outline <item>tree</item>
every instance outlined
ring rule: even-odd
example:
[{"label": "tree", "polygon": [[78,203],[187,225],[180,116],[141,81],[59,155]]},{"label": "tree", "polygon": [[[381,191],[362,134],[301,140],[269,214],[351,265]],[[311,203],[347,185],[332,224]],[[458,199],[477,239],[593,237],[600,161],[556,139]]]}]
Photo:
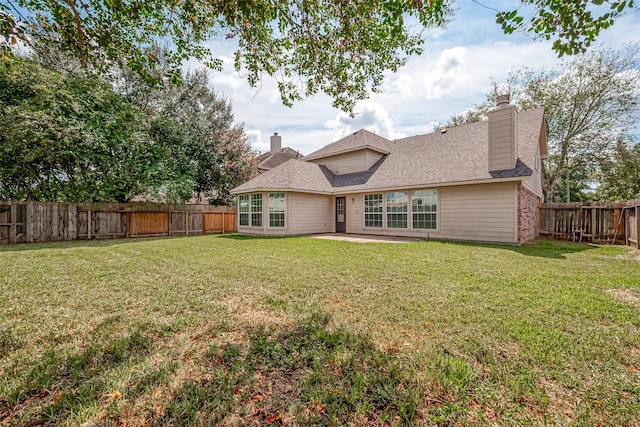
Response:
[{"label": "tree", "polygon": [[635,123],[634,115],[640,105],[640,72],[633,67],[639,58],[640,46],[634,45],[618,51],[604,49],[580,55],[556,68],[536,73],[526,68],[510,74],[503,85],[496,84],[484,103],[473,107],[459,115],[452,117],[449,123],[458,124],[475,121],[486,117],[486,112],[495,107],[495,99],[498,94],[508,93],[521,110],[545,107],[549,158],[544,164],[543,175],[543,187],[546,200],[553,201],[559,179],[565,174],[568,165],[595,170],[600,160],[610,152],[619,136],[628,134]]},{"label": "tree", "polygon": [[[199,203],[204,202],[206,197],[214,196],[228,203],[230,190],[253,176],[257,170],[252,160],[253,153],[241,125],[234,126],[231,103],[210,88],[207,72],[202,69],[186,73],[182,76],[183,84],[179,86],[165,85],[161,87],[151,88],[134,74],[123,70],[118,88],[144,108],[160,122],[165,124],[162,139],[166,138],[168,129],[181,129],[180,135],[175,135],[181,142],[172,144],[172,156],[178,169],[190,179],[191,189]],[[164,52],[160,48],[159,57]],[[173,124],[167,129],[168,122]]]},{"label": "tree", "polygon": [[611,156],[603,159],[599,166],[598,179],[599,185],[596,191],[597,199],[605,201],[623,201],[633,199],[640,198],[640,144],[633,144],[626,143],[623,139],[619,139]]},{"label": "tree", "polygon": [[253,177],[257,174],[257,166],[254,161],[254,153],[241,126],[228,129],[219,139],[213,141],[209,140],[207,145],[211,146],[210,155],[204,159],[206,163],[200,158],[200,173],[196,178],[196,193],[200,201],[203,196],[214,196],[218,203],[227,205],[233,202],[233,197],[230,193],[232,189]]},{"label": "tree", "polygon": [[54,201],[127,201],[166,178],[159,173],[158,167],[166,149],[150,140],[146,115],[135,105],[112,91],[110,85],[92,76],[72,76],[48,69],[31,60],[16,58],[4,62],[0,72],[0,113],[4,119],[0,131],[0,199]]},{"label": "tree", "polygon": [[507,35],[517,30],[548,40],[555,38],[552,48],[561,57],[565,54],[573,55],[586,52],[587,48],[595,41],[601,30],[609,28],[625,11],[636,10],[633,0],[627,1],[581,0],[577,1],[555,0],[528,0],[520,2],[523,6],[530,5],[525,10],[533,9],[527,19],[522,10],[518,9],[510,11],[497,11],[496,21]]},{"label": "tree", "polygon": [[[574,159],[564,170],[560,177],[556,180],[553,193],[553,201],[560,202],[586,202],[596,200],[593,187],[595,178],[596,165],[591,164],[584,160],[578,159]],[[568,171],[569,189],[569,197],[567,200],[567,173]]]},{"label": "tree", "polygon": [[[202,70],[185,74],[182,86],[165,85],[152,87],[130,70],[122,69],[117,85],[66,60],[63,53],[51,50],[45,55],[8,58],[0,63],[0,112],[4,119],[0,134],[0,198],[69,201],[127,201],[136,196],[145,195],[154,201],[181,202],[192,199],[195,193],[200,203],[213,194],[228,203],[230,189],[252,176],[256,169],[252,160],[253,154],[241,126],[234,126],[230,103],[209,88],[207,74]],[[157,49],[160,59],[164,50]]]},{"label": "tree", "polygon": [[[423,48],[422,29],[445,25],[454,15],[453,0],[365,0],[354,2],[343,0],[270,0],[224,1],[179,0],[153,1],[69,0],[62,2],[51,0],[15,0],[0,4],[0,33],[5,37],[5,46],[20,39],[27,43],[36,38],[48,44],[55,44],[79,59],[82,65],[108,70],[115,64],[125,64],[150,81],[155,79],[153,71],[157,58],[146,49],[155,42],[170,41],[173,48],[169,55],[170,66],[164,74],[174,83],[181,79],[180,65],[190,57],[201,60],[209,67],[219,69],[223,64],[203,43],[212,38],[236,39],[239,46],[234,57],[236,69],[244,71],[251,86],[258,85],[263,74],[277,78],[283,103],[288,104],[321,91],[332,96],[334,106],[351,112],[356,102],[379,88],[385,71],[396,72],[409,55],[421,53]],[[599,0],[567,2],[559,0],[523,0],[521,9],[506,12],[496,11],[497,21],[507,34],[519,30],[545,38],[558,37],[552,48],[559,54],[583,52],[601,31],[614,23],[619,16],[634,8],[633,1],[620,1],[610,4]],[[522,15],[532,10],[529,19]]]}]

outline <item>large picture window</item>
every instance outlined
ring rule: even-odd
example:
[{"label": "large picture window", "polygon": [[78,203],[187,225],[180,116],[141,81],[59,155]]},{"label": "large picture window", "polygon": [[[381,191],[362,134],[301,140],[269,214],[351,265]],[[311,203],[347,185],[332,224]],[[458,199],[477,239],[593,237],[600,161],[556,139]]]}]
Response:
[{"label": "large picture window", "polygon": [[382,192],[377,194],[368,194],[364,196],[364,222],[365,227],[382,227],[383,203]]},{"label": "large picture window", "polygon": [[286,204],[285,193],[269,193],[269,227],[285,227],[285,220]]},{"label": "large picture window", "polygon": [[251,226],[257,227],[262,226],[262,193],[255,193],[251,195]]},{"label": "large picture window", "polygon": [[412,192],[412,225],[414,229],[437,229],[437,190],[419,190]]},{"label": "large picture window", "polygon": [[407,218],[408,208],[408,192],[388,192],[386,195],[387,228],[407,228],[408,226]]}]

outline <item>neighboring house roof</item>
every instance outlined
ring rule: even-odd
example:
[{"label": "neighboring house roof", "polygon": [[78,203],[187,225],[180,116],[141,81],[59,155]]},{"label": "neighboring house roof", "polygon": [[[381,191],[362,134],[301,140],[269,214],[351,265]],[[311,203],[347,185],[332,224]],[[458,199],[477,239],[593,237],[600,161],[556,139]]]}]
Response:
[{"label": "neighboring house roof", "polygon": [[276,152],[268,152],[261,155],[256,158],[257,165],[258,169],[265,170],[270,170],[291,159],[302,158],[303,156],[297,151],[289,147],[286,147]]},{"label": "neighboring house roof", "polygon": [[[514,169],[489,172],[488,167],[488,122],[479,122],[451,128],[444,132],[437,132],[390,141],[365,130],[361,130],[321,149],[300,160],[290,160],[234,189],[232,193],[236,194],[254,191],[281,190],[336,194],[398,188],[410,188],[495,180],[518,180],[532,175],[538,146],[545,157],[546,149],[544,134],[544,113],[542,108],[529,111],[519,112],[517,125],[518,161]],[[327,167],[309,161],[366,148],[383,153],[383,157],[366,171],[339,175],[333,174]]]}]

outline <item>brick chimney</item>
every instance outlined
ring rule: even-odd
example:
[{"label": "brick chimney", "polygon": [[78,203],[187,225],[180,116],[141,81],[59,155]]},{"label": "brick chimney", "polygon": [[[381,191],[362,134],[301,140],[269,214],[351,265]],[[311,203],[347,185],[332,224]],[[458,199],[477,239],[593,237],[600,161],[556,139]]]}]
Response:
[{"label": "brick chimney", "polygon": [[492,171],[507,170],[515,168],[518,157],[517,145],[517,118],[518,112],[516,107],[510,104],[510,99],[509,95],[502,95],[497,97],[497,108],[488,113],[488,170]]},{"label": "brick chimney", "polygon": [[279,152],[281,149],[281,135],[280,137],[276,131],[270,138],[270,152],[272,153]]}]

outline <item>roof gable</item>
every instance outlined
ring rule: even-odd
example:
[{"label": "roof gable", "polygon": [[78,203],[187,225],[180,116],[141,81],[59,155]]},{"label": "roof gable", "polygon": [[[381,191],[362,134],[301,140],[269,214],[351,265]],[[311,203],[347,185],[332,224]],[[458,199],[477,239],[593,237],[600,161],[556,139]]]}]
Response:
[{"label": "roof gable", "polygon": [[312,160],[365,149],[369,149],[384,154],[388,154],[389,145],[392,142],[387,139],[363,129],[358,131],[320,149],[312,153],[305,157],[305,161]]},{"label": "roof gable", "polygon": [[334,174],[326,165],[320,165],[321,170],[333,188],[346,187],[366,184],[386,158],[386,155],[382,157],[367,170],[365,171],[343,174]]}]

